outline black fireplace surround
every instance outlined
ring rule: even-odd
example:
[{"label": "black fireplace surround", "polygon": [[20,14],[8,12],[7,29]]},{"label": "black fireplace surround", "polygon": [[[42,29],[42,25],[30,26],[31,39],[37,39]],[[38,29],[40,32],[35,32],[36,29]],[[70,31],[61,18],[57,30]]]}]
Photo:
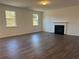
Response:
[{"label": "black fireplace surround", "polygon": [[55,34],[59,34],[64,35],[64,25],[55,25]]}]

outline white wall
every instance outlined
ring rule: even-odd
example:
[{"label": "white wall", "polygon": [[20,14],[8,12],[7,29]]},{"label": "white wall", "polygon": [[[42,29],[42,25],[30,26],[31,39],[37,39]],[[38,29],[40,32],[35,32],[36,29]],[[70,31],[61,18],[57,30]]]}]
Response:
[{"label": "white wall", "polygon": [[67,22],[67,30],[66,34],[71,35],[75,35],[79,36],[79,6],[74,6],[72,7],[68,7],[59,9],[51,10],[48,11],[44,13],[44,17],[43,24],[44,22],[43,27],[44,31],[49,32],[53,32],[54,25],[53,27],[54,23],[52,22]]},{"label": "white wall", "polygon": [[[32,14],[34,11],[27,9],[23,8],[19,8],[10,6],[0,5],[0,38],[9,36],[13,36],[17,35],[31,33],[35,31],[33,30],[34,28],[32,25]],[[6,23],[5,20],[6,22],[5,15],[5,10],[12,10],[16,12],[16,17],[17,27],[11,28],[6,27]],[[36,12],[40,15],[39,20],[40,20],[39,25],[37,29],[37,31],[42,31],[42,24],[41,26],[42,22],[42,12]]]}]

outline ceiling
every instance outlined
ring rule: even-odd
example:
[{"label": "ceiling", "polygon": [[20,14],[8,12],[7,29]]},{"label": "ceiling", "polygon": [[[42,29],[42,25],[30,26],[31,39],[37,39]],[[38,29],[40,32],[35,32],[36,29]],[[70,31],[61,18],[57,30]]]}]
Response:
[{"label": "ceiling", "polygon": [[1,5],[2,4],[14,6],[19,7],[24,7],[25,9],[25,7],[35,10],[43,11],[48,10],[60,8],[73,6],[78,5],[79,5],[79,0],[48,0],[52,3],[51,4],[44,6],[38,4],[38,2],[41,0],[0,0]]}]

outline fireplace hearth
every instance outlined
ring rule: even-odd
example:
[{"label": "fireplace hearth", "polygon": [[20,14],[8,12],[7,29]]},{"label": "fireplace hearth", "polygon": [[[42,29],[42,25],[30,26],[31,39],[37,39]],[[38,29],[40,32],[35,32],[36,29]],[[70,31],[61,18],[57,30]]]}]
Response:
[{"label": "fireplace hearth", "polygon": [[55,32],[54,30],[55,34],[59,34],[64,35],[64,25],[55,25]]}]

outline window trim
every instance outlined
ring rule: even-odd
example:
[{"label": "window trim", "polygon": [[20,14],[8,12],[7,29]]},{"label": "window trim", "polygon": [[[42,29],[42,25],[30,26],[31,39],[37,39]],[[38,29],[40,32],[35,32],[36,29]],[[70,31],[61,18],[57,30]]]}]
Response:
[{"label": "window trim", "polygon": [[[33,22],[33,25],[34,27],[40,26],[39,25],[39,15],[36,13],[31,14],[33,15],[37,15],[37,22],[38,24],[36,25],[35,26]],[[34,20],[32,21],[34,22]],[[33,18],[32,17],[32,19],[33,19]]]},{"label": "window trim", "polygon": [[[5,10],[5,24],[7,28],[16,28],[17,26],[16,15],[16,11],[9,10]],[[14,12],[14,18],[13,16],[15,24],[16,25],[10,26],[9,27],[7,21],[8,17],[6,17],[6,11],[13,12]]]}]

